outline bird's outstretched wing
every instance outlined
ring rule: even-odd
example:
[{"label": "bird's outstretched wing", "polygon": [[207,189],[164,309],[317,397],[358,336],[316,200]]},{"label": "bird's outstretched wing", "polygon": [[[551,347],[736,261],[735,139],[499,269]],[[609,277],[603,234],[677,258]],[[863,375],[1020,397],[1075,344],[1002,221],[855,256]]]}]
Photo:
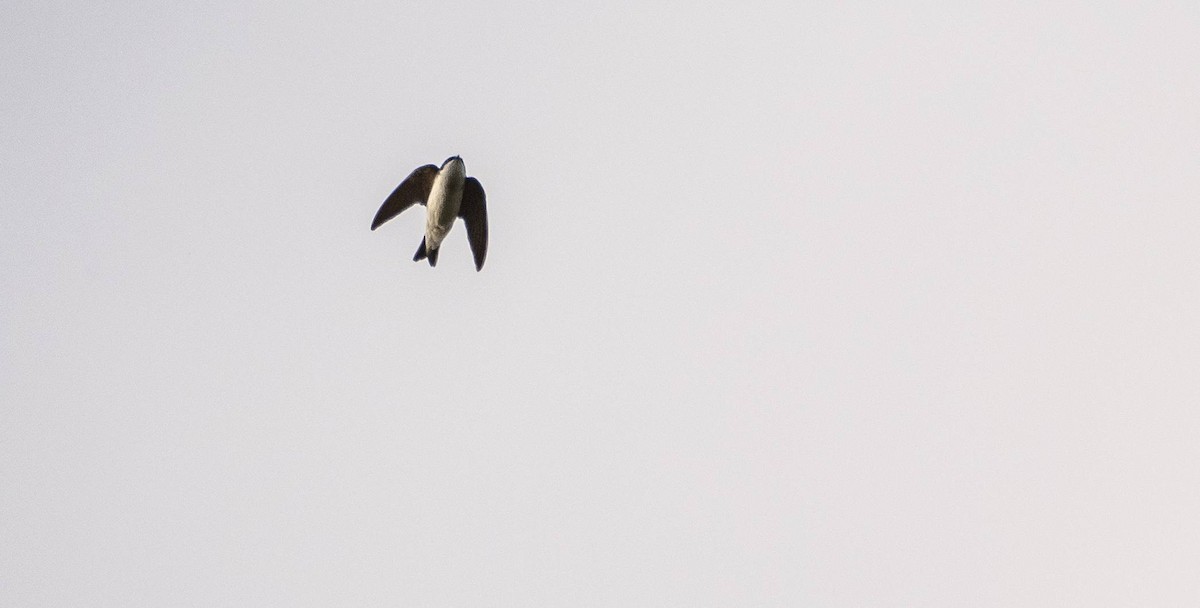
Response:
[{"label": "bird's outstretched wing", "polygon": [[438,172],[438,167],[432,164],[428,164],[417,168],[403,181],[396,188],[379,209],[371,225],[372,231],[387,221],[404,211],[415,203],[426,204],[434,179]]},{"label": "bird's outstretched wing", "polygon": [[477,271],[481,270],[487,254],[488,236],[488,229],[485,192],[479,182],[474,177],[467,177],[465,181],[459,215],[463,219],[466,226],[468,239],[473,255]]}]

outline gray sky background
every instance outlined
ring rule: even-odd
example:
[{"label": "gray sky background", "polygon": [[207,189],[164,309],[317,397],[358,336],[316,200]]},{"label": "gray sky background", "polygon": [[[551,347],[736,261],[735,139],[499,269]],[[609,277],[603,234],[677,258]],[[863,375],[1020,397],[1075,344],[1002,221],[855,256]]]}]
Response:
[{"label": "gray sky background", "polygon": [[[0,606],[1195,606],[1200,599],[1200,321],[1196,307],[1200,274],[1200,6],[1193,2],[703,3],[217,3],[7,2],[0,17]],[[412,168],[460,153],[488,193],[492,243],[484,272],[475,273],[461,223],[451,233],[437,269],[409,261],[422,233],[423,208],[369,232],[377,206]]]}]

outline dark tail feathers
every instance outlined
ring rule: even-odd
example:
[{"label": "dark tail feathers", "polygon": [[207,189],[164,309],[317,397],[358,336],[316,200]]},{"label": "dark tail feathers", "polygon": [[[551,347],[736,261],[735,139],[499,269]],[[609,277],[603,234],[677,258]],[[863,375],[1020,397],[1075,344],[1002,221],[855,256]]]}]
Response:
[{"label": "dark tail feathers", "polygon": [[427,258],[431,267],[435,267],[440,249],[435,249],[431,251],[427,251],[424,237],[419,247],[413,258],[414,262]]}]

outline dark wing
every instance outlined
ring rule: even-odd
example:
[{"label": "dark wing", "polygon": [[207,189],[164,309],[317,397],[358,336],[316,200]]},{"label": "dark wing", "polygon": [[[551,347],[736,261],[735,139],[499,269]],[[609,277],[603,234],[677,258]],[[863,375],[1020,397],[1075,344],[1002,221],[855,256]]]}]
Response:
[{"label": "dark wing", "polygon": [[466,226],[468,239],[473,255],[477,271],[481,270],[487,254],[488,238],[488,228],[486,208],[486,199],[484,191],[477,179],[468,176],[465,180],[459,215],[463,220]]},{"label": "dark wing", "polygon": [[371,225],[371,230],[374,230],[382,224],[404,211],[415,203],[426,204],[434,179],[438,172],[438,167],[432,164],[428,164],[417,168],[403,181],[396,188],[379,209]]}]

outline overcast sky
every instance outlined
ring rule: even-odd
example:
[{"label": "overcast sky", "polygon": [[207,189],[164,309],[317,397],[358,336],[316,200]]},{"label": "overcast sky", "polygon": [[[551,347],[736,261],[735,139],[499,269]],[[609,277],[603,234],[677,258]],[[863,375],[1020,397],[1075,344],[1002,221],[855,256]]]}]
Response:
[{"label": "overcast sky", "polygon": [[[685,3],[498,3],[64,2],[7,2],[0,12],[0,606],[1197,606],[1200,564],[1200,6],[1193,2]],[[424,230],[420,206],[371,233],[376,208],[413,168],[458,154],[486,190],[492,232],[487,265],[476,274],[461,222],[449,234],[436,270],[410,261]]]}]

